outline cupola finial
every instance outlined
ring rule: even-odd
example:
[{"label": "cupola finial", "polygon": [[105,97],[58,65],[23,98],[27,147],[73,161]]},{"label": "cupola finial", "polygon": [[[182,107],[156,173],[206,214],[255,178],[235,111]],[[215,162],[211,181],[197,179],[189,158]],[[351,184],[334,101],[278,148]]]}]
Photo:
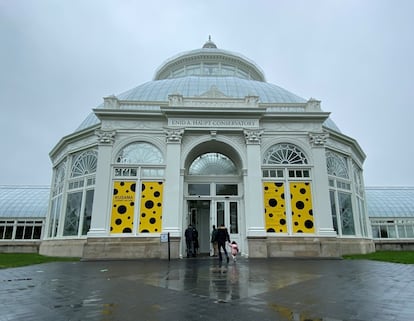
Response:
[{"label": "cupola finial", "polygon": [[217,47],[215,43],[213,41],[212,43],[211,36],[212,35],[209,35],[208,40],[203,46],[202,48],[212,48],[217,49]]}]

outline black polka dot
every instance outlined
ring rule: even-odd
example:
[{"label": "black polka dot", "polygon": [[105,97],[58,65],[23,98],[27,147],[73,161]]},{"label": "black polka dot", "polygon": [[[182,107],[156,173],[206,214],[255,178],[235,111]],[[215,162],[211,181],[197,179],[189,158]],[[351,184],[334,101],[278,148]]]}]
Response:
[{"label": "black polka dot", "polygon": [[161,203],[157,203],[157,206],[160,207],[163,205]]},{"label": "black polka dot", "polygon": [[121,225],[122,223],[122,219],[116,219],[115,222],[116,225]]},{"label": "black polka dot", "polygon": [[304,225],[305,225],[306,228],[311,229],[313,228],[313,222],[310,220],[306,220]]},{"label": "black polka dot", "polygon": [[268,189],[267,185],[266,187],[265,185],[264,190],[267,191]]},{"label": "black polka dot", "polygon": [[146,213],[142,213],[141,216],[141,217],[145,217],[146,215]]},{"label": "black polka dot", "polygon": [[160,192],[159,191],[155,191],[157,192],[154,192],[154,197],[159,197],[160,196]]},{"label": "black polka dot", "polygon": [[280,221],[279,221],[281,225],[285,225],[286,224],[286,220],[284,219],[280,219]]},{"label": "black polka dot", "polygon": [[305,188],[301,188],[300,191],[301,194],[306,194],[306,189]]},{"label": "black polka dot", "polygon": [[130,202],[130,206],[133,207],[134,206],[134,202]]},{"label": "black polka dot", "polygon": [[125,185],[125,182],[121,182],[120,185],[123,186]]},{"label": "black polka dot", "polygon": [[141,184],[143,185],[141,187],[142,191],[144,191],[146,187],[145,184]]},{"label": "black polka dot", "polygon": [[131,189],[134,193],[136,189],[136,184],[134,183],[132,184],[131,185]]},{"label": "black polka dot", "polygon": [[304,203],[302,201],[298,201],[297,203],[296,201],[296,208],[299,209],[303,209],[304,207]]},{"label": "black polka dot", "polygon": [[149,220],[150,224],[155,224],[156,223],[156,219],[154,218],[152,218]]},{"label": "black polka dot", "polygon": [[149,200],[145,202],[145,207],[148,209],[150,209],[154,207],[154,202],[150,200]]},{"label": "black polka dot", "polygon": [[130,233],[133,231],[129,228],[127,227],[123,229],[123,233]]},{"label": "black polka dot", "polygon": [[118,207],[117,211],[119,214],[123,214],[126,213],[127,209],[126,206],[122,205]]},{"label": "black polka dot", "polygon": [[269,213],[269,217],[273,217],[273,213]]},{"label": "black polka dot", "polygon": [[277,200],[272,198],[273,199],[269,199],[269,206],[273,207],[277,206]]},{"label": "black polka dot", "polygon": [[141,233],[149,233],[149,231],[145,229],[146,230],[142,230]]},{"label": "black polka dot", "polygon": [[283,185],[283,183],[275,183],[275,186],[280,187],[284,186]]},{"label": "black polka dot", "polygon": [[270,228],[266,230],[268,231],[266,232],[274,232],[276,231],[272,228]]},{"label": "black polka dot", "polygon": [[313,210],[311,208],[309,211],[309,215],[313,216]]},{"label": "black polka dot", "polygon": [[298,222],[294,222],[294,225],[297,226],[300,224]]},{"label": "black polka dot", "polygon": [[115,188],[113,191],[113,195],[117,195],[118,193],[118,189]]},{"label": "black polka dot", "polygon": [[283,192],[281,195],[282,200],[283,199],[285,199],[285,196]]}]

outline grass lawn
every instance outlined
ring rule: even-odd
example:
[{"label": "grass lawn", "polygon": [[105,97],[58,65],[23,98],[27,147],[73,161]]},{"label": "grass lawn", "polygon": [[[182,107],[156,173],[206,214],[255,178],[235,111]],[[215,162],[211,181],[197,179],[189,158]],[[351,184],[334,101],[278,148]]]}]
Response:
[{"label": "grass lawn", "polygon": [[343,257],[346,259],[364,259],[380,261],[396,263],[410,264],[414,264],[414,251],[376,251],[378,252],[368,254],[354,255],[344,255]]},{"label": "grass lawn", "polygon": [[0,253],[0,269],[16,267],[45,263],[59,261],[78,261],[81,259],[77,258],[55,257],[42,256],[38,254],[32,253]]}]

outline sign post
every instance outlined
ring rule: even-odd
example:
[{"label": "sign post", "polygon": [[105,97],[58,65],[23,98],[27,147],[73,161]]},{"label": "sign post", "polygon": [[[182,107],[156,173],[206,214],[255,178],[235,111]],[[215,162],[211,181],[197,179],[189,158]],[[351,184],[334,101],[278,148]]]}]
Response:
[{"label": "sign post", "polygon": [[169,232],[167,233],[161,233],[160,238],[161,243],[168,243],[168,259],[170,262],[170,234]]}]

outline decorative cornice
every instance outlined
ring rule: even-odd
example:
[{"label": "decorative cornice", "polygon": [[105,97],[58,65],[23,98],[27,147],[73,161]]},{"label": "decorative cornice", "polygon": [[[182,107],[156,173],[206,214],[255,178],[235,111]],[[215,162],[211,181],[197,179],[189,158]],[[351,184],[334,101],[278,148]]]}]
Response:
[{"label": "decorative cornice", "polygon": [[244,132],[245,137],[246,141],[246,144],[260,144],[261,142],[261,137],[264,131],[260,129],[258,130],[251,130],[245,129]]},{"label": "decorative cornice", "polygon": [[315,133],[310,132],[309,135],[309,140],[313,147],[322,147],[326,144],[327,138],[328,140],[329,134],[328,133],[318,132],[319,133],[313,132]]},{"label": "decorative cornice", "polygon": [[114,130],[109,131],[101,130],[96,130],[94,134],[98,136],[98,142],[101,144],[106,144],[111,145],[114,143],[115,139],[116,131]]},{"label": "decorative cornice", "polygon": [[180,128],[165,128],[164,131],[166,135],[166,139],[167,143],[181,143],[182,138],[184,131],[184,129]]}]

